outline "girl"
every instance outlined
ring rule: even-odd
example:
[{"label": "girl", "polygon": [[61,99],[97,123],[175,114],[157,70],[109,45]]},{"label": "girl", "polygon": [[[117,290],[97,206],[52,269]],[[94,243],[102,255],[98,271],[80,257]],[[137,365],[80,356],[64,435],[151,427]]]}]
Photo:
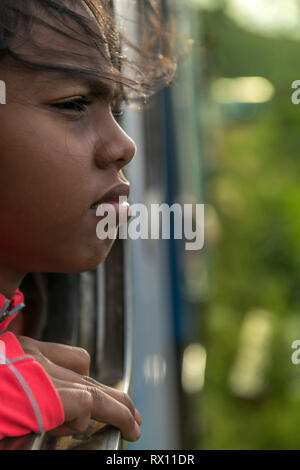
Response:
[{"label": "girl", "polygon": [[[135,155],[136,145],[115,121],[113,112],[120,103],[148,95],[171,80],[175,67],[165,48],[169,43],[158,22],[158,6],[155,0],[146,1],[148,24],[144,29],[151,32],[152,38],[146,35],[139,47],[130,44],[114,24],[111,2],[107,0],[0,0],[0,79],[6,86],[6,104],[0,106],[0,213],[1,219],[0,242],[0,420],[0,438],[50,430],[57,436],[84,432],[91,418],[117,426],[126,440],[135,441],[140,437],[141,416],[127,395],[98,383],[89,377],[89,355],[83,349],[38,341],[5,331],[8,325],[24,305],[24,297],[18,288],[27,272],[81,272],[93,269],[106,258],[114,240],[99,240],[96,235],[96,208],[99,201],[129,194],[130,186],[122,171]],[[121,54],[121,42],[134,48],[135,54],[140,60],[133,63]],[[122,73],[125,64],[127,76]]]}]

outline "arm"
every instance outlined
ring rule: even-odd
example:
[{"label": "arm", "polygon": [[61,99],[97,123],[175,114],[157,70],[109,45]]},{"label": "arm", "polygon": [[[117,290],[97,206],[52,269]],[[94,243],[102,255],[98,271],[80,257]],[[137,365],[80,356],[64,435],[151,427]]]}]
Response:
[{"label": "arm", "polygon": [[[56,436],[70,435],[84,432],[88,426],[90,418],[112,425],[120,429],[125,440],[136,441],[140,435],[141,416],[134,406],[128,395],[99,383],[89,377],[90,358],[87,352],[80,348],[52,343],[45,343],[21,336],[17,338],[12,332],[6,332],[0,335],[0,438],[11,436],[15,437],[33,432],[37,433],[50,430]],[[22,307],[24,299],[23,295],[18,289],[10,301],[0,294],[0,331],[4,330]]]},{"label": "arm", "polygon": [[0,439],[10,436],[20,436],[31,432],[40,433],[47,431],[61,425],[65,420],[64,410],[59,396],[50,379],[42,367],[33,357],[26,355],[16,337],[10,331],[0,335],[0,396],[1,400],[0,413]]}]

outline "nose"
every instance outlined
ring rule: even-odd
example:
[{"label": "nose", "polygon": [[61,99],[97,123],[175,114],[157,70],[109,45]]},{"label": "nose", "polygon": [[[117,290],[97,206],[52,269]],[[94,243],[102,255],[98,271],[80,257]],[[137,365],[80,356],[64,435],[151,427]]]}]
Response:
[{"label": "nose", "polygon": [[103,127],[101,125],[95,156],[96,163],[99,168],[104,169],[108,166],[114,166],[120,171],[124,166],[128,165],[135,155],[137,150],[136,144],[119,125],[111,113]]}]

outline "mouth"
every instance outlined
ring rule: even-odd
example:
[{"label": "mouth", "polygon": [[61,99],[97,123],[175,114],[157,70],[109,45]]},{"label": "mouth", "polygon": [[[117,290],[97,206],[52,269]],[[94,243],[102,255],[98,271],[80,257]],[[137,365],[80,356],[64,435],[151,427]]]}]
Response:
[{"label": "mouth", "polygon": [[116,186],[109,191],[100,199],[91,204],[90,208],[93,212],[97,212],[98,207],[104,204],[108,204],[112,205],[115,209],[118,217],[121,210],[126,210],[128,216],[130,216],[130,205],[127,200],[130,194],[130,185],[128,185],[123,183]]}]

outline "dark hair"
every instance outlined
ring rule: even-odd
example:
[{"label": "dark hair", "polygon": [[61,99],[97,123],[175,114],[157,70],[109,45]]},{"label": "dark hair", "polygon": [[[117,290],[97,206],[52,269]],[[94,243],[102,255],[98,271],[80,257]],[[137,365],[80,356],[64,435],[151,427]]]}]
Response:
[{"label": "dark hair", "polygon": [[[176,67],[176,61],[173,52],[173,35],[164,19],[160,0],[138,0],[137,6],[142,25],[138,35],[138,44],[133,43],[116,23],[116,19],[112,0],[1,0],[0,7],[0,62],[7,60],[12,60],[15,66],[34,68],[41,71],[46,70],[60,71],[81,76],[91,76],[113,80],[117,84],[115,100],[129,102],[141,98],[146,98],[172,81]],[[49,48],[45,49],[35,41],[32,34],[32,27],[36,22],[64,36],[86,45],[94,51],[96,47],[106,60],[103,70],[80,65],[80,53],[57,50]],[[14,44],[19,44],[21,39],[21,44],[29,41],[34,51],[46,53],[47,57],[66,58],[71,56],[77,59],[78,66],[68,67],[56,61],[33,60],[19,54],[14,49]],[[88,9],[91,14],[87,16],[75,10],[78,5]],[[129,58],[123,51],[129,52],[133,57]],[[78,30],[84,33],[78,37]]]}]

